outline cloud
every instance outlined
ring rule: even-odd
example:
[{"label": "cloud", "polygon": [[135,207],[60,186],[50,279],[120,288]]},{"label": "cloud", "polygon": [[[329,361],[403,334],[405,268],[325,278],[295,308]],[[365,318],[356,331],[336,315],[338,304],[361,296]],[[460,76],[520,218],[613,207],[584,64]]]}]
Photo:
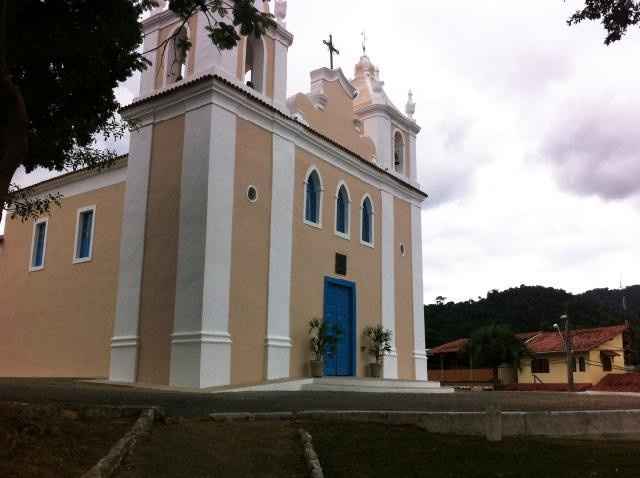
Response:
[{"label": "cloud", "polygon": [[614,200],[624,199],[640,192],[640,135],[637,130],[640,123],[640,103],[636,95],[613,93],[606,91],[597,95],[574,97],[559,105],[558,112],[543,140],[542,154],[551,163],[560,186],[581,195],[596,195],[605,199]]}]

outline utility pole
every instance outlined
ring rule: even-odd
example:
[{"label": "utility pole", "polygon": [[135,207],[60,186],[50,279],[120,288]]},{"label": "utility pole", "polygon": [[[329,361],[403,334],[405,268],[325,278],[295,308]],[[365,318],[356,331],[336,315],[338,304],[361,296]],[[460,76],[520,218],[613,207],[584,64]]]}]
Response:
[{"label": "utility pole", "polygon": [[572,345],[571,341],[570,332],[570,323],[568,314],[563,314],[560,318],[565,320],[565,332],[563,337],[558,324],[553,325],[557,330],[561,338],[563,339],[566,356],[567,377],[568,389],[569,392],[574,392],[575,390],[574,382],[573,361]]}]

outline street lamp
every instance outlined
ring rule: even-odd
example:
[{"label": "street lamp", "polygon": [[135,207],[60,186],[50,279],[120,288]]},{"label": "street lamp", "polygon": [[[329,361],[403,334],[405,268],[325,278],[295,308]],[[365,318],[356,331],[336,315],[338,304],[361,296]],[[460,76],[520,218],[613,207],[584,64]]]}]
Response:
[{"label": "street lamp", "polygon": [[574,383],[573,368],[573,361],[572,346],[570,337],[569,332],[569,318],[567,314],[563,314],[560,319],[565,321],[565,331],[564,338],[559,326],[558,323],[554,323],[553,327],[556,329],[559,335],[563,342],[566,355],[567,378],[568,382],[568,388],[570,392],[575,391]]}]

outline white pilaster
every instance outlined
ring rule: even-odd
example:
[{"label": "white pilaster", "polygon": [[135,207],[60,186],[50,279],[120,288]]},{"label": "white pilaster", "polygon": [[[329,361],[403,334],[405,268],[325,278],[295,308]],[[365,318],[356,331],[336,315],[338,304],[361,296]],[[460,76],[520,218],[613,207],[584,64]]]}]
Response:
[{"label": "white pilaster", "polygon": [[157,52],[156,50],[150,51],[157,47],[159,38],[159,29],[145,34],[143,46],[143,51],[147,52],[144,56],[151,64],[147,66],[147,68],[141,72],[141,76],[139,96],[144,96],[150,94],[155,88],[156,70],[157,66],[155,61]]},{"label": "white pilaster", "polygon": [[229,332],[229,302],[231,267],[232,218],[236,136],[236,116],[214,105],[208,105],[186,113],[182,173],[180,221],[174,329],[172,346],[170,384],[177,386],[204,387],[229,384],[231,371],[231,338]]},{"label": "white pilaster", "polygon": [[414,343],[414,349],[413,356],[415,364],[415,370],[416,380],[423,381],[428,380],[425,332],[423,290],[422,238],[421,221],[421,207],[412,205],[411,210],[412,254],[413,294]]},{"label": "white pilaster", "polygon": [[140,299],[144,253],[144,241],[147,206],[147,198],[152,139],[152,125],[148,125],[131,132],[128,166],[120,250],[119,275],[116,312],[113,335],[111,343],[111,354],[109,378],[113,381],[126,382],[134,382],[136,378]]},{"label": "white pilaster", "polygon": [[274,133],[273,138],[273,164],[270,243],[268,307],[268,328],[265,342],[267,358],[266,363],[266,379],[288,378],[290,371],[290,353],[292,345],[290,334],[291,280],[293,238],[293,209],[295,166],[295,144]]},{"label": "white pilaster", "polygon": [[286,45],[280,37],[277,37],[275,41],[274,76],[274,105],[281,110],[287,111],[287,71],[288,45]]},{"label": "white pilaster", "polygon": [[381,283],[382,289],[382,324],[385,329],[391,330],[392,334],[392,352],[385,356],[384,363],[384,378],[391,379],[398,379],[397,353],[396,348],[395,305],[395,250],[394,199],[393,195],[385,191],[381,191],[381,255],[382,279]]},{"label": "white pilaster", "polygon": [[381,113],[376,113],[363,119],[365,135],[369,136],[373,141],[376,147],[376,163],[388,171],[393,171],[392,158],[392,139],[391,122],[388,116]]},{"label": "white pilaster", "polygon": [[417,157],[416,136],[413,134],[409,134],[409,178],[411,182],[416,183],[418,182],[417,167]]},{"label": "white pilaster", "polygon": [[195,46],[193,49],[195,56],[194,73],[197,75],[214,72],[230,79],[235,79],[236,75],[238,52],[238,47],[227,50],[218,49],[211,41],[209,37],[209,33],[206,29],[209,23],[203,13],[199,11],[198,16]]}]

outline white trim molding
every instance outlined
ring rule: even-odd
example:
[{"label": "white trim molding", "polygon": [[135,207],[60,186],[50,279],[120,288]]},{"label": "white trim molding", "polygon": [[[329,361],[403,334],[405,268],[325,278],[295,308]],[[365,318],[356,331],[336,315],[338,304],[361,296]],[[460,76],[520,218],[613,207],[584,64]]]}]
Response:
[{"label": "white trim molding", "polygon": [[[29,263],[28,268],[29,272],[36,272],[44,269],[45,265],[47,240],[49,227],[48,225],[49,217],[44,217],[46,218],[41,218],[35,221],[33,226],[32,233],[32,238],[29,259]],[[38,266],[34,266],[34,260],[36,232],[38,224],[45,224],[44,229],[43,249],[42,254],[42,263]]]},{"label": "white trim molding", "polygon": [[[352,205],[351,194],[347,184],[344,180],[340,180],[337,185],[336,192],[334,199],[334,209],[335,213],[334,218],[334,234],[339,237],[343,239],[350,240],[351,233],[352,227],[352,222],[351,213]],[[340,191],[343,186],[345,190],[347,195],[347,204],[346,227],[346,233],[341,232],[337,230],[338,206],[338,199]]]},{"label": "white trim molding", "polygon": [[[147,206],[147,198],[152,141],[152,125],[145,125],[131,132],[129,157],[132,159],[127,168],[127,182],[125,195],[120,249],[116,313],[113,332],[113,337],[137,337],[138,331],[144,253]],[[112,344],[109,376],[111,381],[126,382],[134,382],[136,378],[138,342],[127,347],[114,347],[115,340]]]},{"label": "white trim molding", "polygon": [[357,90],[345,76],[341,68],[331,70],[331,69],[324,67],[315,70],[311,72],[311,92],[314,94],[323,94],[323,82],[338,82],[342,87],[351,99],[355,98],[357,94]]},{"label": "white trim molding", "polygon": [[[95,234],[96,212],[96,205],[86,206],[77,210],[76,219],[76,224],[73,249],[74,251],[72,261],[73,264],[78,264],[91,261],[93,257],[94,241]],[[92,219],[90,237],[89,254],[85,257],[79,257],[78,245],[78,241],[81,224],[80,223],[80,219],[82,214],[89,211],[92,211]]]},{"label": "white trim molding", "polygon": [[[384,171],[383,166],[359,158],[316,133],[310,132],[305,126],[281,111],[272,109],[271,100],[258,93],[243,86],[237,81],[226,78],[221,70],[210,73],[205,73],[186,82],[170,92],[161,92],[154,96],[139,98],[131,105],[119,111],[124,119],[136,121],[141,124],[144,118],[152,118],[158,121],[169,119],[205,105],[213,103],[266,130],[280,135],[294,142],[297,146],[330,165],[338,167],[372,187],[392,192],[398,197],[412,204],[423,204],[426,194],[396,175]],[[247,95],[254,97],[255,101],[247,101]],[[390,143],[387,148],[390,157]],[[365,133],[369,134],[365,123]]]},{"label": "white trim molding", "polygon": [[274,133],[273,138],[273,164],[270,233],[267,336],[265,340],[266,354],[266,366],[265,375],[267,380],[290,377],[290,351],[292,344],[290,336],[291,280],[293,240],[294,199],[295,177],[295,144]]},{"label": "white trim molding", "polygon": [[411,230],[412,248],[411,255],[413,282],[412,300],[413,304],[414,344],[414,350],[413,355],[415,366],[415,372],[416,380],[423,381],[428,380],[426,348],[424,307],[423,296],[423,275],[422,252],[421,215],[422,209],[418,206],[411,206]]},{"label": "white trim molding", "polygon": [[[375,248],[375,205],[373,200],[371,196],[367,193],[365,193],[362,198],[360,204],[359,214],[360,218],[359,237],[360,243],[365,246],[372,248]],[[363,240],[362,233],[363,214],[364,204],[366,199],[369,199],[371,206],[370,224],[371,228],[371,241],[369,242]]]},{"label": "white trim molding", "polygon": [[[323,218],[324,186],[322,176],[318,168],[314,164],[307,169],[305,176],[303,189],[304,191],[304,200],[302,209],[303,217],[303,223],[314,228],[322,229]],[[314,171],[316,172],[319,182],[320,190],[318,200],[318,222],[314,222],[307,220],[306,214],[307,194],[307,186],[309,178]]]}]

